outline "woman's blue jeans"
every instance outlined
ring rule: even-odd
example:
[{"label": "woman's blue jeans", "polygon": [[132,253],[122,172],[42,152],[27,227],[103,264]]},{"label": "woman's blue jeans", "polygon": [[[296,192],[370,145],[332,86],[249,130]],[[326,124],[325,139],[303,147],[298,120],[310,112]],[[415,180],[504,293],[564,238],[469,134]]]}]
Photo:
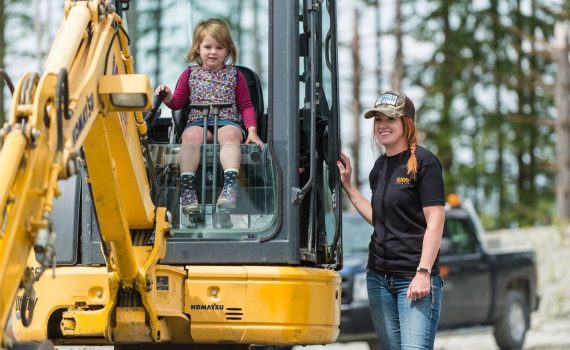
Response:
[{"label": "woman's blue jeans", "polygon": [[438,324],[440,316],[442,280],[440,276],[431,276],[431,289],[429,294],[423,298],[415,301],[406,298],[408,288],[412,278],[395,276],[388,274],[381,274],[368,270],[367,275],[367,287],[372,319],[379,341],[380,345],[383,350],[433,349]]}]

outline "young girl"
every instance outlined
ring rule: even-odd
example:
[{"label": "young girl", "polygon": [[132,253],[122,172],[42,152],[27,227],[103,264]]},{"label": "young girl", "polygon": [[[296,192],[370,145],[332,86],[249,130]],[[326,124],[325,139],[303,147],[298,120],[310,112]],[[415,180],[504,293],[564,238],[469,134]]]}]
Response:
[{"label": "young girl", "polygon": [[[221,19],[209,19],[198,23],[194,31],[193,42],[187,56],[187,62],[197,64],[189,66],[180,76],[174,94],[167,85],[159,85],[155,91],[157,95],[163,90],[167,93],[164,102],[170,109],[177,110],[182,108],[188,103],[209,103],[232,102],[232,107],[221,109],[218,119],[218,139],[220,146],[220,160],[224,173],[224,185],[217,202],[218,206],[229,208],[235,207],[237,192],[237,179],[241,158],[240,142],[263,145],[257,133],[256,116],[245,78],[234,65],[237,58],[237,50],[230,33],[228,25]],[[199,204],[196,189],[195,173],[200,161],[199,147],[203,142],[203,121],[200,111],[192,110],[189,115],[188,123],[182,136],[180,152],[180,167],[182,188],[180,202],[183,213],[188,214],[199,211]],[[212,125],[207,132],[207,142],[213,142],[213,119],[208,119],[208,125]]]}]

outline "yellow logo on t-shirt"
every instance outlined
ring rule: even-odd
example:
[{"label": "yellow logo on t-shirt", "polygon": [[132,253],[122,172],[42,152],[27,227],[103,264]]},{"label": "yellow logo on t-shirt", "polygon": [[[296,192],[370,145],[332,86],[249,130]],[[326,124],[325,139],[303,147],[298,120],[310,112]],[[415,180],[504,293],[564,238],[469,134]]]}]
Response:
[{"label": "yellow logo on t-shirt", "polygon": [[396,184],[410,184],[411,181],[410,178],[406,177],[397,177],[396,180]]}]

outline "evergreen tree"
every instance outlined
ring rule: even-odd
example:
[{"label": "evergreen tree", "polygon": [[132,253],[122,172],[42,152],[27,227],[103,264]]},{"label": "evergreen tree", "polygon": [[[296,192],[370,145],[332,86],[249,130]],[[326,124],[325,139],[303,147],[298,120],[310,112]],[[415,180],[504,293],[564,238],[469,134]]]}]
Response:
[{"label": "evergreen tree", "polygon": [[[429,14],[420,18],[414,39],[434,43],[434,54],[427,60],[410,67],[415,83],[424,89],[423,103],[418,109],[418,122],[427,142],[438,155],[444,168],[447,192],[457,191],[475,199],[487,227],[495,228],[549,223],[552,215],[554,173],[551,165],[554,159],[554,147],[552,137],[552,112],[553,102],[551,90],[544,82],[553,80],[553,67],[549,57],[544,54],[545,44],[551,36],[557,11],[537,5],[536,0],[512,0],[505,2],[490,0],[488,4],[478,3],[478,8],[470,1],[428,0]],[[532,9],[525,13],[521,8]]]},{"label": "evergreen tree", "polygon": [[424,137],[423,143],[427,143],[437,154],[441,162],[445,173],[446,191],[452,192],[458,191],[463,182],[460,172],[459,162],[454,159],[456,152],[463,147],[470,140],[464,138],[462,132],[462,122],[470,117],[467,109],[459,109],[454,106],[470,104],[468,90],[473,87],[472,58],[478,55],[474,40],[472,19],[469,11],[471,2],[466,0],[457,1],[441,0],[426,1],[431,10],[417,25],[418,30],[409,33],[414,35],[416,40],[434,43],[435,49],[427,61],[410,66],[410,75],[413,79],[414,85],[418,85],[424,89],[425,94],[422,105],[416,106],[418,110],[417,121]]},{"label": "evergreen tree", "polygon": [[483,34],[479,44],[483,51],[485,59],[479,62],[486,77],[481,83],[484,87],[494,92],[493,101],[494,108],[486,110],[484,121],[486,135],[495,141],[492,149],[496,150],[497,158],[487,158],[487,164],[497,163],[496,167],[488,166],[486,173],[487,182],[485,186],[486,197],[496,201],[497,210],[493,227],[508,227],[550,222],[549,215],[543,215],[545,203],[553,201],[553,190],[545,183],[552,183],[553,174],[551,170],[538,162],[538,152],[551,159],[553,152],[553,144],[548,135],[553,132],[544,127],[552,116],[549,110],[553,105],[551,93],[545,91],[542,79],[549,80],[548,75],[552,76],[552,63],[537,51],[536,44],[537,35],[545,40],[552,35],[553,18],[537,12],[533,0],[526,3],[531,9],[531,13],[523,14],[521,10],[524,1],[517,0],[505,3],[499,8],[497,0],[492,0],[488,7],[477,12],[477,32]]},{"label": "evergreen tree", "polygon": [[547,158],[552,159],[553,145],[549,137],[552,133],[552,129],[544,126],[553,119],[548,110],[553,104],[551,93],[545,93],[542,80],[547,77],[553,75],[551,59],[540,53],[541,49],[538,42],[553,36],[553,28],[554,18],[539,10],[535,0],[530,0],[530,13],[524,15],[522,8],[524,1],[516,0],[511,15],[513,28],[509,28],[513,38],[514,48],[517,53],[517,71],[515,72],[516,82],[509,87],[517,93],[517,111],[511,117],[511,122],[516,135],[512,144],[516,157],[518,174],[516,179],[517,193],[517,201],[513,208],[515,220],[522,225],[528,225],[548,222],[545,218],[544,211],[540,210],[545,201],[551,202],[553,198],[552,188],[540,184],[538,178],[548,178],[552,184],[554,174],[549,168],[540,165],[538,154],[543,151]]}]

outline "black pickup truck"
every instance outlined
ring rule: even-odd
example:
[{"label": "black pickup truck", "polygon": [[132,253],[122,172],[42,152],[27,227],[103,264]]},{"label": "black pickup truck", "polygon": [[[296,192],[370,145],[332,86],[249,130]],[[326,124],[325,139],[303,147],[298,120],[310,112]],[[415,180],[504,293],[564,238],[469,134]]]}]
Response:
[{"label": "black pickup truck", "polygon": [[[488,248],[484,237],[485,232],[470,201],[452,206],[446,205],[446,220],[440,252],[440,270],[444,281],[441,317],[438,329],[446,329],[485,325],[494,325],[494,336],[500,349],[521,349],[524,342],[525,336],[530,324],[530,313],[538,309],[539,299],[537,292],[537,272],[534,252],[530,250],[493,250]],[[366,286],[366,267],[368,256],[368,245],[373,228],[356,213],[344,213],[343,218],[343,228],[344,268],[340,271],[342,278],[342,303],[339,342],[366,341],[372,350],[380,349],[373,327],[369,310]]]}]

